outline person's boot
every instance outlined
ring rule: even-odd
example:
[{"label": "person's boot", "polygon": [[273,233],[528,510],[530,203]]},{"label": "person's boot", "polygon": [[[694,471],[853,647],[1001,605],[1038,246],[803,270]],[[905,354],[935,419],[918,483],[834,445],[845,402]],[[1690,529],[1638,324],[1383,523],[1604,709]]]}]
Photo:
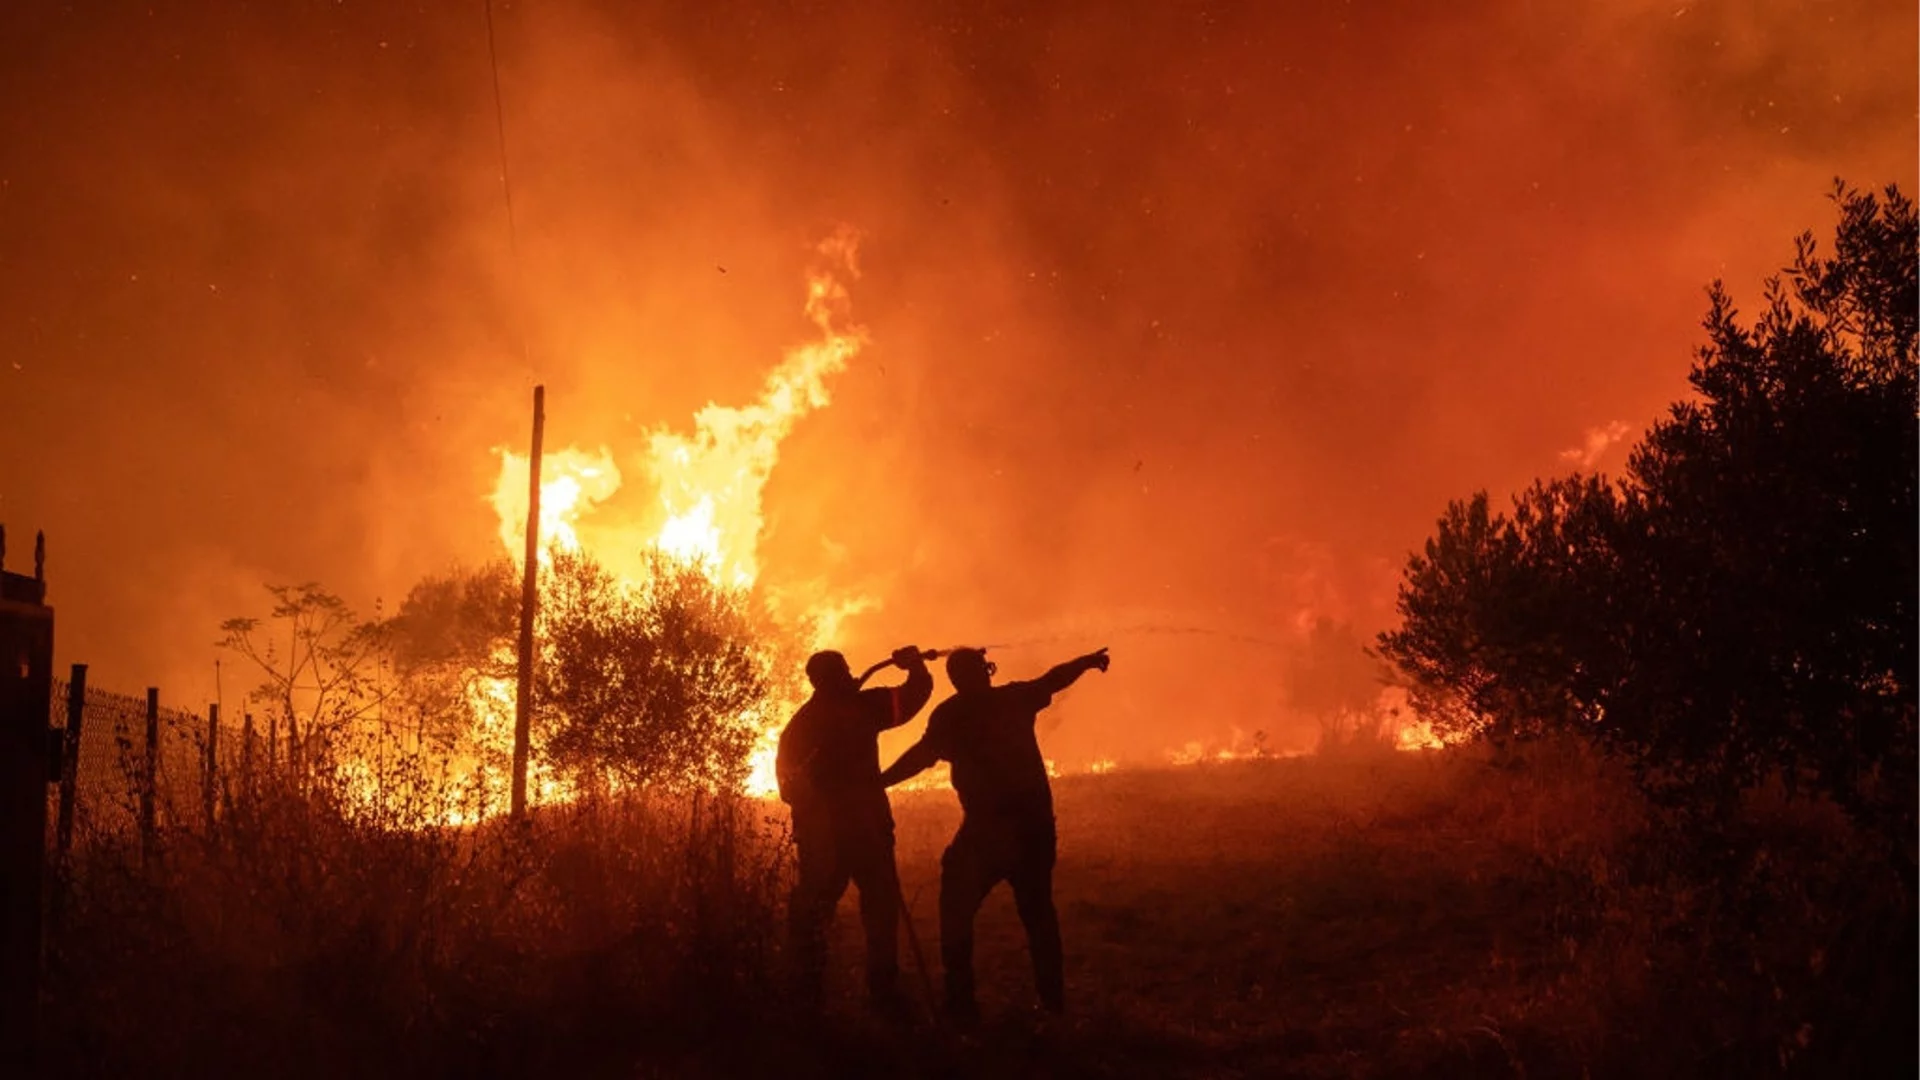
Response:
[{"label": "person's boot", "polygon": [[1046,1012],[1055,1017],[1063,1016],[1066,1011],[1063,986],[1055,985],[1041,987],[1039,993],[1041,1003]]},{"label": "person's boot", "polygon": [[790,998],[798,1009],[806,1013],[817,1013],[823,1010],[825,1004],[823,984],[819,981],[795,979],[790,986]]},{"label": "person's boot", "polygon": [[886,1023],[903,1026],[911,1025],[919,1015],[912,998],[896,989],[889,991],[870,995],[869,1006],[878,1017]]},{"label": "person's boot", "polygon": [[881,1018],[891,1023],[904,1024],[909,1023],[915,1018],[916,1012],[913,1001],[899,989],[897,969],[868,972],[869,1006]]},{"label": "person's boot", "polygon": [[824,964],[817,967],[804,959],[788,974],[787,987],[790,1000],[804,1012],[820,1012],[825,1006],[825,979]]},{"label": "person's boot", "polygon": [[1058,963],[1049,963],[1043,960],[1035,964],[1035,976],[1036,990],[1041,1003],[1046,1012],[1056,1017],[1065,1014],[1064,987],[1064,975]]},{"label": "person's boot", "polygon": [[949,987],[943,1003],[943,1012],[947,1020],[957,1026],[971,1027],[980,1023],[981,1015],[977,1002],[971,992],[957,993]]}]

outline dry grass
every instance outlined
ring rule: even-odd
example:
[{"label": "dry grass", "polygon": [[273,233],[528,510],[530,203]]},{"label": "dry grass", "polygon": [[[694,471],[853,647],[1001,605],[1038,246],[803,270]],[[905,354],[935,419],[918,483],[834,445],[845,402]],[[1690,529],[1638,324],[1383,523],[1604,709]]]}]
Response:
[{"label": "dry grass", "polygon": [[559,1069],[621,1070],[650,1055],[679,1052],[749,1021],[778,990],[768,982],[784,903],[785,849],[781,826],[758,801],[705,799],[579,807],[539,813],[522,829],[502,822],[467,830],[406,830],[336,812],[322,801],[285,794],[231,814],[213,836],[173,833],[148,863],[134,846],[97,842],[68,876],[60,923],[51,936],[46,1023],[51,1073],[96,1075],[523,1075]]},{"label": "dry grass", "polygon": [[[1499,766],[1479,751],[1256,761],[1068,779],[1056,785],[1062,854],[1055,887],[1068,944],[1072,1021],[1050,1032],[1035,1026],[1021,930],[1004,889],[983,910],[978,948],[983,1001],[1001,1016],[980,1039],[946,1045],[972,1072],[1041,1075],[1343,1076],[1864,1075],[1886,1054],[1913,1063],[1913,949],[1894,940],[1863,950],[1873,932],[1913,935],[1892,874],[1874,862],[1830,807],[1762,799],[1742,836],[1677,838],[1621,775],[1577,746],[1545,746]],[[957,818],[947,796],[923,792],[900,804],[901,867],[923,937],[933,935],[938,853]],[[1709,887],[1698,863],[1718,850],[1740,867]]]},{"label": "dry grass", "polygon": [[[409,834],[288,817],[237,823],[214,842],[179,840],[158,872],[141,871],[129,852],[101,851],[80,879],[58,947],[49,1027],[61,1072],[146,1073],[779,1076],[1637,1076],[1868,1075],[1887,1059],[1913,1067],[1913,907],[1837,816],[1817,805],[1758,799],[1740,828],[1708,836],[1678,834],[1616,774],[1578,748],[1552,746],[1500,766],[1475,751],[1259,761],[1067,778],[1056,785],[1062,849],[1056,891],[1068,944],[1070,1019],[1049,1025],[1036,1018],[1021,932],[1004,888],[982,910],[977,956],[986,1023],[964,1036],[926,1022],[904,1030],[885,1027],[862,1010],[853,899],[842,905],[831,1003],[820,1018],[793,1011],[779,992],[785,869],[777,822],[757,803],[627,805],[549,814],[530,831]],[[934,957],[938,855],[958,818],[949,792],[898,797],[900,861],[923,947]]]}]

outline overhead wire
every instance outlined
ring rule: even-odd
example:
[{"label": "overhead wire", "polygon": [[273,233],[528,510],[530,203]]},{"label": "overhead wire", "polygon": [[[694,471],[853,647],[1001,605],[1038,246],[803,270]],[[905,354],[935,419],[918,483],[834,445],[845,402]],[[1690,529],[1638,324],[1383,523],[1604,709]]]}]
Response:
[{"label": "overhead wire", "polygon": [[487,38],[488,55],[495,112],[498,157],[509,244],[509,259],[513,275],[514,330],[523,362],[532,367],[526,325],[524,273],[518,253],[517,222],[512,194],[507,143],[504,122],[504,110],[492,0],[483,0]]}]

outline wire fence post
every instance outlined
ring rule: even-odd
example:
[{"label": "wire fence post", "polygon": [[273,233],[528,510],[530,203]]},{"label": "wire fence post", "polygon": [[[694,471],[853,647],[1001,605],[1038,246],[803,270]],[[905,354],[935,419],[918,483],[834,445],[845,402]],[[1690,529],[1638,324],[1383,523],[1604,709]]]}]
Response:
[{"label": "wire fence post", "polygon": [[241,776],[241,789],[244,797],[251,797],[253,785],[253,763],[255,734],[253,714],[243,711],[240,772]]},{"label": "wire fence post", "polygon": [[154,853],[157,827],[156,802],[159,756],[159,688],[150,686],[147,690],[146,705],[144,758],[140,783],[139,800],[141,849],[143,861],[151,862]]},{"label": "wire fence post", "polygon": [[72,664],[68,687],[66,721],[64,730],[56,830],[57,851],[62,861],[66,859],[71,849],[77,794],[78,770],[84,724],[87,671],[87,664]]},{"label": "wire fence post", "polygon": [[210,834],[215,826],[218,761],[217,749],[219,734],[219,704],[208,705],[208,721],[206,747],[202,763],[202,797],[206,828]]}]

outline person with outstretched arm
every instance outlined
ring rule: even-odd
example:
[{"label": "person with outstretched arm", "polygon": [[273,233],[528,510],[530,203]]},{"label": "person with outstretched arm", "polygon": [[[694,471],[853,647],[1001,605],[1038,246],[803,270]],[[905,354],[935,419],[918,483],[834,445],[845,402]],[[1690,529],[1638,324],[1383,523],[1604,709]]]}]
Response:
[{"label": "person with outstretched arm", "polygon": [[967,1022],[978,1018],[972,963],[973,923],[979,906],[998,882],[1009,882],[1027,937],[1040,1001],[1051,1013],[1065,1009],[1062,943],[1051,890],[1057,843],[1050,783],[1034,730],[1038,713],[1087,671],[1109,669],[1106,647],[1058,665],[1036,679],[995,686],[991,680],[997,669],[980,649],[956,649],[948,656],[947,673],[956,693],[936,707],[921,738],[880,775],[886,787],[905,781],[944,759],[951,764],[951,782],[962,804],[963,821],[943,856],[939,908],[946,1009],[953,1018]]},{"label": "person with outstretched arm", "polygon": [[930,699],[934,682],[919,648],[897,648],[890,661],[909,673],[901,686],[862,688],[841,652],[815,652],[805,667],[814,692],[783,729],[777,746],[776,775],[780,796],[791,808],[791,828],[797,851],[797,878],[789,903],[789,932],[796,963],[797,989],[803,999],[817,1003],[823,988],[827,931],[839,901],[850,881],[857,886],[865,937],[868,988],[875,1006],[884,1012],[898,1012],[906,1006],[898,985],[898,925],[900,894],[894,851],[894,822],[884,785],[880,781],[878,735],[911,720]]}]

